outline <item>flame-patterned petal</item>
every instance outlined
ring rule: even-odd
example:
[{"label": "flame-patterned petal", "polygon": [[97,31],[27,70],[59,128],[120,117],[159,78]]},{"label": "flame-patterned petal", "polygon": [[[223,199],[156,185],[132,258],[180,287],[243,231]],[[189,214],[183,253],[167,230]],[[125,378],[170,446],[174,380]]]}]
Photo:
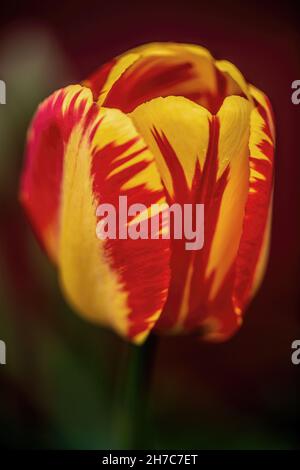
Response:
[{"label": "flame-patterned petal", "polygon": [[168,299],[157,326],[162,330],[189,331],[205,327],[207,336],[215,337],[227,334],[240,322],[234,311],[232,301],[233,279],[232,271],[241,237],[245,206],[249,187],[249,133],[252,104],[243,98],[235,96],[227,98],[216,116],[211,115],[206,109],[182,97],[172,97],[155,99],[138,107],[131,115],[133,121],[154,155],[168,195],[168,203],[202,203],[205,207],[205,238],[203,250],[193,252],[185,250],[185,240],[172,240],[171,281]]},{"label": "flame-patterned petal", "polygon": [[[148,208],[155,203],[165,203],[165,193],[152,155],[129,118],[120,111],[102,108],[95,104],[90,90],[79,86],[65,88],[51,96],[39,109],[32,125],[28,147],[27,166],[22,185],[21,198],[48,251],[57,262],[62,286],[67,298],[76,309],[92,321],[111,326],[122,335],[138,343],[144,340],[159,316],[166,298],[169,281],[169,240],[131,239],[99,240],[95,234],[99,219],[96,214],[98,204],[107,203],[117,204],[119,195],[128,196],[128,205],[138,201]],[[150,216],[147,212],[144,216],[144,223],[148,222]],[[123,220],[123,229],[127,229],[127,220]],[[128,224],[134,222],[132,216]]]}]

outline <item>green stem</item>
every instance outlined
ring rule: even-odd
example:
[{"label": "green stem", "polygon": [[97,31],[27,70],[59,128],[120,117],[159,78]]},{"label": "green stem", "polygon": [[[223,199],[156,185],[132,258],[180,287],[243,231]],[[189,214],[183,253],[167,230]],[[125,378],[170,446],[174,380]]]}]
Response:
[{"label": "green stem", "polygon": [[116,393],[115,416],[113,420],[113,444],[114,448],[125,449],[136,449],[150,447],[147,444],[147,436],[149,429],[149,416],[150,394],[156,347],[156,337],[151,335],[143,346],[136,346],[126,343],[119,374]]}]

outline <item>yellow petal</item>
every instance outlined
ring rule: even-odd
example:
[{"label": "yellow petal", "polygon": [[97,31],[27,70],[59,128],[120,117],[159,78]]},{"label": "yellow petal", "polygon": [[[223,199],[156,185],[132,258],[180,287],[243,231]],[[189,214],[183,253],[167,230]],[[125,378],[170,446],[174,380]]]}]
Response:
[{"label": "yellow petal", "polygon": [[[152,43],[135,48],[116,58],[109,68],[109,72],[107,76],[100,68],[98,81],[97,75],[85,81],[86,85],[96,89],[98,97],[98,104],[111,108],[117,108],[127,113],[132,111],[139,105],[156,97],[177,96],[184,96],[208,108],[217,107],[220,99],[219,76],[212,57],[206,49],[199,46],[171,43]],[[224,98],[223,93],[227,90],[222,90],[221,102]],[[99,79],[102,85],[99,90]]]},{"label": "yellow petal", "polygon": [[214,280],[211,288],[210,297],[213,298],[216,294],[221,284],[235,259],[240,241],[243,223],[245,206],[248,194],[249,186],[249,150],[248,146],[250,126],[250,115],[252,107],[250,103],[242,98],[234,96],[225,99],[224,103],[217,115],[220,122],[220,132],[218,152],[219,157],[219,167],[218,176],[220,177],[225,170],[229,170],[226,187],[223,196],[218,220],[207,269],[207,276],[214,272]]},{"label": "yellow petal", "polygon": [[171,145],[176,155],[182,171],[190,189],[191,187],[198,159],[202,168],[203,166],[208,146],[209,134],[209,120],[211,116],[210,112],[204,108],[183,97],[168,97],[154,99],[136,108],[130,115],[137,129],[143,136],[155,158],[160,174],[170,196],[172,199],[174,196],[174,187],[176,183],[178,184],[175,167],[176,161],[167,162],[155,138],[154,128],[159,133],[163,133],[166,138]]}]

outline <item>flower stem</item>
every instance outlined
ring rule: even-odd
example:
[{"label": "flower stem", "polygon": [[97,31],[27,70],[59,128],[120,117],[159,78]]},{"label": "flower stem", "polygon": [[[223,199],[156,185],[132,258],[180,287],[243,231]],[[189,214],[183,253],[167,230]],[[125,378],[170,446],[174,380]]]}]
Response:
[{"label": "flower stem", "polygon": [[119,374],[116,393],[116,397],[115,416],[113,420],[113,447],[121,449],[136,449],[149,447],[147,440],[149,433],[149,411],[151,386],[157,340],[155,336],[151,335],[143,346],[136,346],[126,343]]}]

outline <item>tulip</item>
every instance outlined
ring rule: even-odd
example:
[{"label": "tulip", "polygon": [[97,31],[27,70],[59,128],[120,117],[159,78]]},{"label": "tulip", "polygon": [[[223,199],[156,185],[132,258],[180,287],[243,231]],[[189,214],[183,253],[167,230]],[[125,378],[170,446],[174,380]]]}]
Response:
[{"label": "tulip", "polygon": [[[142,343],[152,330],[158,333],[192,333],[213,341],[223,340],[231,336],[241,325],[244,312],[262,280],[266,265],[270,234],[273,176],[274,129],[271,106],[265,94],[247,82],[237,68],[228,61],[214,59],[206,49],[196,45],[165,43],[153,43],[136,48],[107,63],[81,84],[68,86],[54,93],[39,106],[29,129],[25,163],[21,181],[20,198],[40,242],[57,268],[62,289],[67,300],[78,312],[91,321],[109,327],[136,344]],[[117,206],[119,196],[126,196],[130,204],[142,203],[148,208],[153,204],[205,204],[204,247],[197,251],[185,250],[185,239],[99,239],[96,234],[98,205],[103,202]]]}]

